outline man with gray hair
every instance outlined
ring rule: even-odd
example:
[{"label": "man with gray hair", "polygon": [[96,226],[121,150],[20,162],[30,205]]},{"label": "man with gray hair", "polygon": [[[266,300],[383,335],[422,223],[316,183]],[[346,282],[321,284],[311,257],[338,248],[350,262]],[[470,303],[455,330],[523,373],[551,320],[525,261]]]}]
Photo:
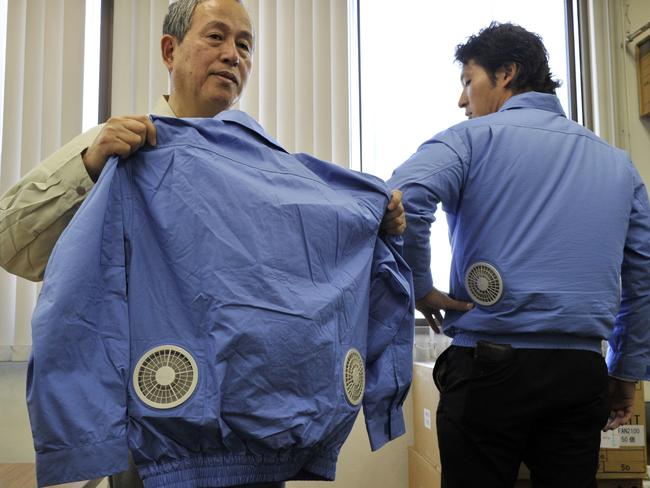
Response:
[{"label": "man with gray hair", "polygon": [[[42,280],[47,261],[55,243],[98,178],[108,159],[114,155],[126,158],[146,144],[156,145],[155,128],[147,114],[111,117],[107,122],[79,135],[43,161],[0,197],[0,266],[12,273],[33,281]],[[180,0],[171,4],[164,22],[161,43],[162,58],[170,73],[171,87],[169,96],[161,96],[153,107],[152,114],[173,117],[212,117],[229,108],[239,99],[251,72],[254,47],[254,32],[249,16],[239,0]],[[382,224],[384,231],[400,234],[405,226],[400,192],[394,192]]]},{"label": "man with gray hair", "polygon": [[[109,158],[115,155],[126,158],[147,144],[156,146],[156,130],[148,115],[129,115],[110,118],[107,122],[78,136],[46,159],[24,177],[0,199],[0,266],[12,273],[34,281],[40,281],[55,243],[99,177]],[[161,43],[162,58],[170,74],[171,87],[169,96],[160,96],[151,113],[169,117],[212,117],[229,108],[238,100],[250,75],[255,44],[253,27],[247,11],[239,0],[179,0],[170,6],[164,22]],[[405,226],[400,192],[394,192],[382,222],[382,228],[389,233],[400,234]],[[111,484],[115,488],[143,486],[133,468],[129,473],[112,477]],[[273,487],[282,485],[275,484],[247,485]]]}]

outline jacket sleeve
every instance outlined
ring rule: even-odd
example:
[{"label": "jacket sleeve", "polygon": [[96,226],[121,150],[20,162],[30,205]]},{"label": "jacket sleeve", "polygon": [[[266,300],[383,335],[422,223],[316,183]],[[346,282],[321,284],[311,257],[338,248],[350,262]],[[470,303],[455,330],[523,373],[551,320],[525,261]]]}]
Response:
[{"label": "jacket sleeve", "polygon": [[401,238],[387,237],[376,241],[370,297],[370,309],[366,366],[366,386],[363,403],[366,426],[372,450],[377,450],[386,443],[404,434],[405,428],[402,406],[410,386],[412,375],[412,359],[414,324],[414,304],[411,272],[400,254]]},{"label": "jacket sleeve", "polygon": [[0,266],[12,273],[33,281],[39,281],[43,279],[44,270],[55,243],[94,184],[86,172],[81,156],[82,151],[89,146],[101,128],[99,126],[78,136],[46,159],[21,179],[0,198]]},{"label": "jacket sleeve", "polygon": [[126,383],[128,376],[128,315],[126,299],[125,255],[122,206],[119,183],[115,170],[115,160],[110,160],[93,191],[56,244],[45,275],[44,286],[32,318],[33,346],[28,372],[27,401],[35,448],[38,486],[48,486],[67,482],[97,478],[127,469],[126,406]]},{"label": "jacket sleeve", "polygon": [[433,287],[431,272],[430,228],[435,219],[434,215],[438,204],[442,202],[444,211],[455,212],[459,201],[465,176],[465,161],[469,158],[464,144],[458,135],[451,131],[445,131],[424,144],[404,163],[396,169],[388,183],[389,188],[398,189],[403,192],[403,203],[407,220],[407,227],[404,233],[404,257],[412,270],[415,293],[415,298],[419,299],[428,293]]},{"label": "jacket sleeve", "polygon": [[634,195],[625,245],[623,261],[621,269],[621,304],[609,342],[610,346],[607,357],[610,375],[621,379],[638,380],[650,380],[650,205],[646,189],[638,173],[634,169]]}]

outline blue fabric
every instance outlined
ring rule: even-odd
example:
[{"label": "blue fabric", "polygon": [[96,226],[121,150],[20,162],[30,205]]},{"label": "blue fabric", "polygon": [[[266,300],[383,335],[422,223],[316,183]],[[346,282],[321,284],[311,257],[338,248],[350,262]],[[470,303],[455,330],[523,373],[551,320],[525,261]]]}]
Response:
[{"label": "blue fabric", "polygon": [[505,281],[502,299],[492,306],[478,306],[466,313],[448,311],[442,328],[456,345],[473,346],[478,339],[511,344],[517,347],[586,349],[600,352],[601,339],[610,339],[609,374],[626,379],[650,379],[650,207],[645,186],[626,153],[610,146],[589,131],[566,118],[556,96],[532,92],[510,98],[498,112],[458,124],[426,141],[409,160],[396,170],[388,185],[403,190],[408,227],[405,235],[405,258],[413,269],[416,298],[424,296],[433,286],[430,270],[430,225],[439,202],[447,214],[452,252],[450,295],[461,300],[471,300],[463,282],[468,268],[473,262],[486,261],[497,268]]},{"label": "blue fabric", "polygon": [[[126,469],[128,445],[147,487],[224,486],[295,479],[334,479],[337,455],[361,407],[348,403],[343,389],[342,364],[349,349],[357,348],[366,362],[366,386],[363,403],[371,446],[375,450],[404,432],[402,404],[411,380],[413,305],[410,271],[400,255],[400,241],[377,235],[389,194],[383,181],[305,156],[288,154],[245,114],[231,110],[211,120],[155,118],[158,146],[141,150],[126,161],[110,160],[97,184],[56,245],[46,271],[45,283],[33,317],[33,348],[28,381],[28,403],[35,442],[38,480],[41,486],[97,477]],[[197,389],[185,403],[168,410],[151,409],[136,397],[131,374],[138,359],[150,348],[169,343],[190,351],[200,369]]]}]

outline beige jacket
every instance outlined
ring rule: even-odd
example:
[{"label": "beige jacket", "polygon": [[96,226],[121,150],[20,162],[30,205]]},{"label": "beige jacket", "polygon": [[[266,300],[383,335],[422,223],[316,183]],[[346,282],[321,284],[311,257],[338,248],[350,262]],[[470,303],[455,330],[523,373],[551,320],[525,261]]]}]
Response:
[{"label": "beige jacket", "polygon": [[[42,280],[46,265],[54,245],[93,185],[82,162],[81,153],[91,144],[102,128],[100,125],[76,137],[43,161],[20,180],[0,198],[0,266],[9,272],[33,281]],[[175,116],[165,97],[161,96],[151,113],[166,116]]]}]

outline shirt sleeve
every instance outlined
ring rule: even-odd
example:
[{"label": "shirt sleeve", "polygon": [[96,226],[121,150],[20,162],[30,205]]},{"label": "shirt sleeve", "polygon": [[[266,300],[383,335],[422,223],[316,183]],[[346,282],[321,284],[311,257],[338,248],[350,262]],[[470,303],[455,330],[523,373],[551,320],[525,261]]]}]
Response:
[{"label": "shirt sleeve", "polygon": [[632,205],[621,270],[621,304],[609,342],[610,347],[607,356],[607,361],[610,374],[620,379],[635,380],[650,380],[650,205],[646,188],[638,173],[634,169],[634,196]]},{"label": "shirt sleeve", "polygon": [[410,270],[400,255],[401,247],[401,238],[387,237],[383,240],[378,238],[375,249],[370,297],[367,355],[366,353],[366,386],[363,401],[364,416],[372,451],[405,433],[405,426],[402,407],[410,386],[412,377],[412,358],[414,326],[414,303]]},{"label": "shirt sleeve", "polygon": [[407,222],[407,227],[404,235],[404,256],[413,273],[413,280],[416,299],[422,298],[433,288],[433,282],[430,269],[431,264],[430,229],[438,204],[442,202],[444,210],[451,213],[456,211],[465,177],[465,162],[469,159],[464,144],[458,135],[450,131],[445,131],[424,144],[407,161],[397,168],[388,183],[389,188],[398,189],[403,192],[403,201]]},{"label": "shirt sleeve", "polygon": [[116,175],[116,159],[109,161],[95,189],[56,244],[45,275],[44,285],[32,318],[33,346],[27,377],[27,401],[34,442],[38,485],[45,486],[97,478],[127,469],[127,434],[126,395],[129,372],[129,340],[123,207],[128,200],[121,197],[119,179]]},{"label": "shirt sleeve", "polygon": [[55,243],[94,184],[85,169],[81,156],[82,151],[90,145],[101,128],[99,126],[78,136],[46,159],[21,179],[0,198],[0,266],[12,273],[33,281],[39,281],[43,279],[44,270]]}]

